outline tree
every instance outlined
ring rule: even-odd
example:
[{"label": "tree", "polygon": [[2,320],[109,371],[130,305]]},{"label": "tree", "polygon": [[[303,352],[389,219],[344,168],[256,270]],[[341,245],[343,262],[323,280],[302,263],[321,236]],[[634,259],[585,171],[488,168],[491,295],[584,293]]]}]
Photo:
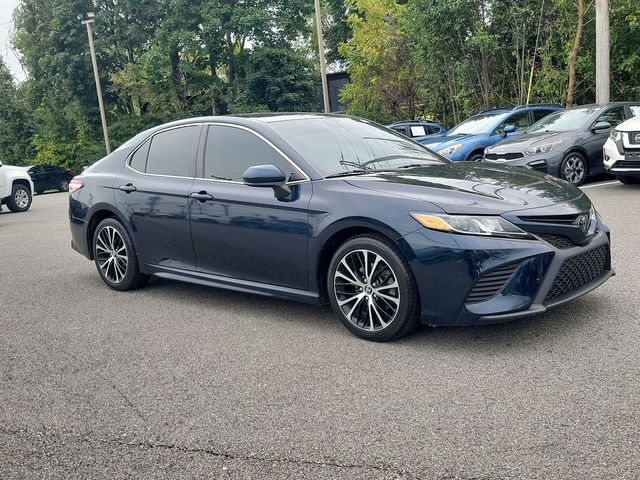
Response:
[{"label": "tree", "polygon": [[406,36],[400,24],[405,7],[394,0],[348,0],[353,10],[348,17],[348,23],[353,33],[350,40],[340,46],[340,52],[346,59],[351,80],[342,90],[342,99],[349,103],[348,111],[353,114],[365,116],[381,122],[404,116],[414,117],[420,108],[420,94],[419,81],[413,59],[409,52]]},{"label": "tree", "polygon": [[0,56],[0,160],[3,164],[26,165],[33,156],[33,149],[31,145],[31,137],[33,133],[33,119],[29,114],[22,97],[22,92],[17,88],[9,71]]}]

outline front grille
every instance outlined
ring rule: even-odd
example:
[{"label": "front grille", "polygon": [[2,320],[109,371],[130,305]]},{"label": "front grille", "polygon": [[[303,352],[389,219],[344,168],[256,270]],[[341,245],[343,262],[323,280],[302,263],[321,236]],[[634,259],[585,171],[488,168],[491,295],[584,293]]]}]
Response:
[{"label": "front grille", "polygon": [[561,249],[565,249],[573,247],[577,245],[568,237],[562,235],[542,234],[538,234],[538,237],[545,241],[549,243],[556,248]]},{"label": "front grille", "polygon": [[570,258],[564,261],[546,297],[546,302],[573,291],[587,284],[601,276],[604,272],[610,268],[610,253],[608,244],[604,244],[596,248]]},{"label": "front grille", "polygon": [[515,262],[500,267],[483,274],[475,284],[467,297],[466,303],[476,303],[485,301],[496,295],[510,279],[519,266],[519,262]]},{"label": "front grille", "polygon": [[499,160],[497,159],[512,160],[524,157],[523,156],[523,154],[519,152],[509,152],[507,153],[503,153],[499,154],[495,153],[487,153],[485,156],[486,159],[491,160]]},{"label": "front grille", "polygon": [[588,211],[582,213],[566,215],[546,216],[520,216],[519,218],[524,221],[529,222],[535,223],[554,224],[565,224],[570,225],[575,223],[578,217],[584,213],[589,213]]},{"label": "front grille", "polygon": [[629,132],[628,135],[629,143],[632,144],[639,145],[640,143],[638,140],[640,137],[640,132]]}]

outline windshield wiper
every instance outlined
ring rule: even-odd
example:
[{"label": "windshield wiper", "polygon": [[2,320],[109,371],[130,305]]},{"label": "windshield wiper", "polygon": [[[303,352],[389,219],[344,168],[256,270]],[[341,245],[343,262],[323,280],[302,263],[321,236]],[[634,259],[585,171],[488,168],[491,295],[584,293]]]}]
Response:
[{"label": "windshield wiper", "polygon": [[395,168],[397,169],[407,169],[425,166],[425,164],[413,163],[415,164],[410,164],[402,165]]},{"label": "windshield wiper", "polygon": [[332,174],[325,176],[325,178],[334,178],[346,176],[359,175],[370,173],[373,171],[371,170],[358,169],[354,169],[348,171]]}]

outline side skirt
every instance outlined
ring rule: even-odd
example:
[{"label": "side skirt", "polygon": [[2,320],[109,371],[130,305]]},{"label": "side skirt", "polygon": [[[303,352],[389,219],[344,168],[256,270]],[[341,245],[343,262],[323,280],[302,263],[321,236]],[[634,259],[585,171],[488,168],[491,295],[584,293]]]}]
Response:
[{"label": "side skirt", "polygon": [[162,278],[213,287],[255,294],[275,298],[284,299],[316,305],[322,304],[320,296],[317,292],[313,292],[257,282],[242,280],[224,276],[151,265],[146,264],[144,269],[146,273]]}]

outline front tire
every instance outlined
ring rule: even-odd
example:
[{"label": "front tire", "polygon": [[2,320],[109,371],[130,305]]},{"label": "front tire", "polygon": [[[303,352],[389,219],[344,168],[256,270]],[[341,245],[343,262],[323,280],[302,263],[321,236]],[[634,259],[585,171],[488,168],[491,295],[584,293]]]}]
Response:
[{"label": "front tire", "polygon": [[419,300],[417,287],[409,265],[393,243],[380,235],[369,234],[355,237],[349,240],[337,249],[330,263],[327,281],[327,290],[330,302],[335,313],[343,324],[354,334],[367,340],[376,341],[389,341],[397,339],[409,333],[419,325]]},{"label": "front tire", "polygon": [[66,179],[61,179],[57,187],[60,192],[67,192],[69,189],[69,181]]},{"label": "front tire", "polygon": [[484,156],[482,152],[474,152],[468,157],[467,161],[472,162],[480,162],[483,160]]},{"label": "front tire", "polygon": [[95,265],[102,280],[112,289],[122,291],[137,289],[145,285],[150,277],[140,272],[134,245],[127,231],[120,222],[112,218],[107,218],[99,223],[94,233],[93,240],[93,250]]},{"label": "front tire", "polygon": [[635,185],[640,184],[640,177],[615,175],[617,179],[624,184],[631,185]]},{"label": "front tire", "polygon": [[561,178],[576,186],[582,185],[586,179],[588,174],[588,169],[585,157],[579,153],[575,152],[571,152],[566,155],[561,164],[560,169],[560,174]]},{"label": "front tire", "polygon": [[32,200],[32,196],[30,190],[22,184],[18,184],[13,186],[11,195],[6,201],[9,210],[15,213],[25,212],[30,208]]}]

